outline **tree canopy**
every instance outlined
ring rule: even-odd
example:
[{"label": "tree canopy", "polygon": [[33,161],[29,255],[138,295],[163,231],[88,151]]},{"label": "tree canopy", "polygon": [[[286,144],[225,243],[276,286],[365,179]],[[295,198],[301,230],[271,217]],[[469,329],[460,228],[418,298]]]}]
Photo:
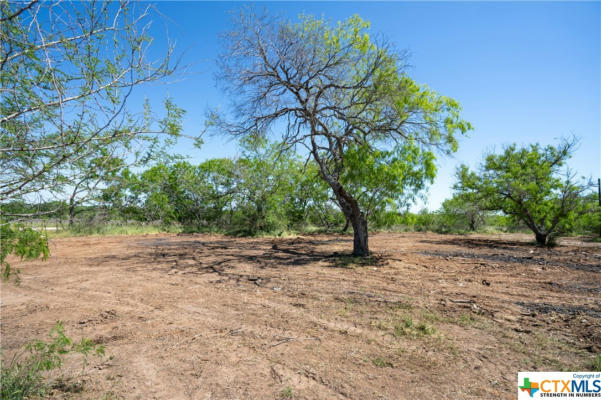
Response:
[{"label": "tree canopy", "polygon": [[0,161],[3,169],[0,178],[0,201],[30,194],[57,193],[75,184],[87,172],[72,167],[82,163],[86,165],[99,160],[99,153],[127,153],[130,157],[156,144],[158,133],[179,135],[182,112],[169,98],[165,102],[165,118],[155,118],[148,107],[142,113],[131,112],[126,103],[136,86],[165,78],[174,72],[176,64],[172,59],[173,47],[169,45],[162,58],[148,59],[149,49],[153,41],[148,32],[153,8],[134,3],[33,1],[26,3],[0,1],[1,35],[0,58],[0,84],[2,96],[0,100]]},{"label": "tree canopy", "polygon": [[213,123],[222,130],[237,136],[266,135],[277,130],[284,146],[304,148],[318,167],[321,178],[329,185],[340,208],[354,228],[354,255],[368,255],[368,242],[366,209],[375,204],[380,209],[399,201],[405,194],[419,190],[435,173],[435,152],[450,153],[457,150],[457,134],[466,132],[472,126],[460,117],[460,107],[456,100],[438,94],[425,86],[418,84],[406,74],[405,54],[397,51],[384,40],[374,40],[368,35],[369,24],[356,15],[333,26],[327,20],[304,16],[297,22],[276,19],[250,11],[241,13],[235,22],[233,30],[225,35],[226,45],[219,60],[225,88],[234,100],[232,116],[213,114]]},{"label": "tree canopy", "polygon": [[540,244],[547,244],[549,240],[561,233],[570,231],[577,218],[583,211],[583,194],[591,187],[583,180],[578,180],[565,164],[572,154],[577,143],[575,139],[561,141],[557,146],[534,144],[520,148],[515,143],[505,148],[501,154],[488,154],[477,173],[471,172],[466,166],[462,166],[459,183],[462,193],[476,193],[487,209],[501,211],[518,222],[524,223],[535,235],[536,241]]}]

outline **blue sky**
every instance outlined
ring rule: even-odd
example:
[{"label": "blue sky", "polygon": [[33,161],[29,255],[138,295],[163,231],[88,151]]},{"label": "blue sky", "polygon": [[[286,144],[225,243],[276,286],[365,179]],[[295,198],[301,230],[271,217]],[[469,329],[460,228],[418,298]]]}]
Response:
[{"label": "blue sky", "polygon": [[[337,21],[356,13],[371,22],[372,32],[384,35],[399,48],[409,50],[410,76],[440,93],[457,99],[463,107],[463,116],[476,127],[460,144],[460,149],[452,158],[439,159],[439,173],[429,192],[427,207],[434,210],[449,196],[455,167],[462,162],[474,167],[481,161],[483,152],[496,151],[513,142],[524,144],[536,142],[547,144],[557,143],[559,138],[574,135],[581,139],[580,146],[569,165],[580,174],[595,179],[601,175],[601,69],[600,64],[601,8],[598,2],[291,2],[254,3],[258,7],[292,18],[303,12]],[[214,75],[217,55],[220,49],[219,34],[230,27],[230,13],[245,3],[223,2],[164,2],[156,3],[165,18],[155,22],[153,29],[158,50],[164,44],[166,35],[177,42],[177,48],[188,68],[176,77],[171,84],[141,88],[137,95],[149,97],[154,104],[168,93],[187,112],[184,128],[185,133],[193,135],[201,131],[207,107],[227,108],[228,101],[216,86]],[[190,161],[196,163],[208,158],[234,156],[238,153],[236,144],[223,136],[205,139],[205,144],[199,151],[183,140],[174,150],[190,157]]]}]

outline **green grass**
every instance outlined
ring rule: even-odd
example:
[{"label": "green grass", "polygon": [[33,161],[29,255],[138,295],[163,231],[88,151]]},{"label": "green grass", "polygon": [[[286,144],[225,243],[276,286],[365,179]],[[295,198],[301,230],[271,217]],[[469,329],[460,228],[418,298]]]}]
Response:
[{"label": "green grass", "polygon": [[593,370],[597,372],[601,372],[601,354],[598,354],[594,359],[592,365]]},{"label": "green grass", "polygon": [[[440,321],[440,315],[426,311],[414,310],[413,305],[408,301],[404,301],[388,307],[388,318],[373,320],[370,322],[371,326],[377,329],[391,333],[394,337],[399,338],[404,337],[414,339],[427,336],[431,336],[435,334],[437,330],[432,323]],[[413,318],[417,315],[418,319]]]},{"label": "green grass", "polygon": [[397,337],[405,337],[414,338],[433,335],[437,331],[433,326],[423,322],[416,323],[411,316],[403,315],[400,320],[393,323],[393,336]]},{"label": "green grass", "polygon": [[425,323],[419,323],[416,327],[416,332],[421,336],[428,336],[434,334],[436,331],[434,327]]},{"label": "green grass", "polygon": [[479,329],[486,329],[491,327],[491,321],[487,319],[477,315],[471,314],[463,314],[456,318],[451,318],[448,322],[456,324],[462,327],[471,327]]},{"label": "green grass", "polygon": [[109,391],[104,394],[101,399],[104,400],[120,400],[125,399],[124,397],[115,393],[111,391]]},{"label": "green grass", "polygon": [[379,368],[385,368],[390,367],[390,368],[394,367],[393,363],[381,357],[376,357],[378,358],[373,359],[372,362],[373,365]]},{"label": "green grass", "polygon": [[203,233],[220,234],[233,236],[252,237],[263,237],[267,238],[280,237],[295,237],[300,234],[309,233],[304,230],[296,231],[297,230],[280,229],[268,232],[258,232],[251,234],[247,232],[229,231],[212,227],[200,227],[177,224],[164,225],[139,222],[141,223],[100,223],[94,224],[78,223],[69,228],[65,223],[64,229],[52,223],[45,225],[37,224],[31,227],[37,230],[46,232],[49,238],[89,236],[131,235],[167,233]]},{"label": "green grass", "polygon": [[491,322],[485,318],[470,313],[466,313],[462,314],[458,317],[454,316],[446,316],[430,311],[424,311],[422,314],[422,318],[426,321],[430,323],[445,323],[454,324],[460,326],[464,328],[471,327],[479,329],[486,329],[491,326]]},{"label": "green grass", "polygon": [[411,310],[413,309],[413,305],[410,299],[408,299],[404,301],[400,301],[390,306],[390,311],[394,312],[401,311],[406,311]]},{"label": "green grass", "polygon": [[74,237],[89,236],[130,235],[153,234],[169,232],[170,233],[179,233],[183,231],[182,227],[173,225],[171,226],[163,226],[136,224],[99,224],[97,225],[76,225],[71,228],[67,228],[63,230],[48,230],[46,235],[50,238]]},{"label": "green grass", "polygon": [[283,399],[292,399],[294,396],[293,389],[289,386],[287,386],[280,391],[280,398]]},{"label": "green grass", "polygon": [[339,312],[339,315],[344,316],[345,316],[354,311],[355,306],[359,305],[360,303],[359,301],[351,297],[347,298],[343,298],[344,306]]}]

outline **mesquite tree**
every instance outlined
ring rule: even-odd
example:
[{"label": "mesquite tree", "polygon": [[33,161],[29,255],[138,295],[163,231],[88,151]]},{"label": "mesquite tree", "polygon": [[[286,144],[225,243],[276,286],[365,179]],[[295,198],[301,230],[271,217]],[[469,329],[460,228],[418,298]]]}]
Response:
[{"label": "mesquite tree", "polygon": [[[318,167],[321,176],[329,185],[340,208],[353,227],[354,233],[353,255],[364,256],[369,253],[367,219],[358,197],[365,192],[380,191],[375,198],[381,195],[394,201],[409,187],[420,189],[424,181],[434,176],[434,151],[451,152],[457,149],[456,134],[466,132],[471,126],[459,117],[460,107],[455,100],[442,96],[415,82],[405,74],[404,55],[382,40],[371,40],[367,33],[369,24],[356,15],[332,27],[326,20],[304,16],[296,23],[242,11],[232,30],[225,34],[225,50],[219,59],[220,78],[233,100],[232,114],[225,116],[212,112],[213,123],[221,130],[236,135],[266,135],[273,129],[281,133],[283,143],[290,147],[303,146]],[[392,173],[397,179],[389,179]]]},{"label": "mesquite tree", "polygon": [[[157,134],[166,134],[172,137],[180,134],[182,111],[169,100],[165,102],[166,116],[155,118],[148,107],[138,113],[130,112],[126,103],[137,86],[162,79],[173,73],[178,63],[172,61],[173,47],[168,45],[161,57],[151,59],[148,55],[153,41],[149,33],[153,12],[152,7],[132,2],[87,2],[30,0],[26,2],[0,1],[0,227],[2,231],[0,238],[0,267],[7,277],[11,268],[6,262],[7,249],[24,257],[36,257],[44,252],[45,238],[38,232],[13,223],[15,217],[27,219],[33,215],[6,215],[1,206],[12,200],[43,201],[49,198],[61,198],[68,192],[75,203],[100,186],[99,179],[111,173],[121,164],[129,163],[157,145]],[[9,223],[5,217],[14,218]]]},{"label": "mesquite tree", "polygon": [[565,166],[566,162],[573,154],[577,141],[573,138],[568,140],[563,140],[559,145],[542,147],[539,143],[520,148],[515,143],[507,147],[499,154],[488,154],[477,173],[470,172],[466,166],[459,167],[464,173],[458,175],[459,181],[456,187],[460,193],[476,193],[484,207],[490,210],[503,212],[515,221],[525,224],[534,234],[537,243],[541,245],[549,244],[557,235],[572,231],[574,225],[586,210],[584,206],[583,197],[592,187],[591,183],[583,179],[577,179],[574,173]]},{"label": "mesquite tree", "polygon": [[[167,118],[155,119],[147,107],[143,112],[133,113],[125,106],[136,86],[162,79],[173,73],[176,66],[172,59],[173,47],[168,45],[162,57],[150,59],[147,54],[153,41],[149,33],[153,13],[151,7],[129,2],[70,2],[33,0],[26,3],[0,1],[1,37],[0,56],[0,160],[2,168],[0,179],[0,202],[32,194],[59,193],[75,185],[82,176],[73,176],[74,166],[88,163],[89,159],[97,159],[97,152],[118,147],[129,149],[147,145],[141,143],[153,136],[164,133],[175,135],[179,133],[182,111],[170,101],[165,102]],[[89,171],[79,171],[84,175]]]}]

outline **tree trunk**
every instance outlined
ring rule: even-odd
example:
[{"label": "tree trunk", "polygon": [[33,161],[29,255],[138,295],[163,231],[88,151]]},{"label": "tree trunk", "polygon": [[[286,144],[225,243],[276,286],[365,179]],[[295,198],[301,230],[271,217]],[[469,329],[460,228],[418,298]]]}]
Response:
[{"label": "tree trunk", "polygon": [[69,207],[69,223],[68,223],[70,228],[72,227],[74,223],[75,211],[75,204],[71,202],[70,206]]},{"label": "tree trunk", "polygon": [[340,183],[338,173],[333,174],[329,172],[325,162],[319,157],[319,148],[316,143],[315,139],[312,135],[311,139],[312,143],[312,154],[319,167],[322,178],[326,181],[333,191],[337,202],[347,221],[350,220],[354,231],[353,256],[365,257],[369,255],[368,236],[367,222],[366,215],[361,210],[358,202],[351,194],[346,191]]},{"label": "tree trunk", "polygon": [[73,227],[74,222],[76,203],[75,199],[78,192],[78,189],[82,181],[81,181],[76,184],[76,185],[69,199],[69,228]]},{"label": "tree trunk", "polygon": [[364,257],[369,255],[367,220],[365,215],[363,212],[359,212],[358,215],[351,215],[351,220],[354,232],[353,252],[353,256],[359,256]]},{"label": "tree trunk", "polygon": [[352,256],[357,256],[364,257],[369,255],[367,221],[366,216],[360,209],[358,202],[353,198],[338,184],[335,190],[337,200],[342,211],[346,218],[350,223],[353,229],[354,237]]},{"label": "tree trunk", "polygon": [[535,234],[536,240],[538,244],[542,245],[546,245],[547,241],[548,234],[536,233]]},{"label": "tree trunk", "polygon": [[355,199],[348,193],[344,189],[339,183],[331,184],[332,189],[333,189],[340,208],[348,222],[350,221],[354,234],[353,251],[352,255],[357,256],[364,257],[369,255],[367,219],[365,213],[361,211],[360,207],[356,199]]}]

